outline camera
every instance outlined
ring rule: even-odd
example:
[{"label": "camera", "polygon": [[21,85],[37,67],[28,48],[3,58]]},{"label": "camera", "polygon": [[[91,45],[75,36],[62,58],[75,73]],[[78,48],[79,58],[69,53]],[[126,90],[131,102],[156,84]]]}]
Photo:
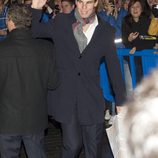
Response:
[{"label": "camera", "polygon": [[154,17],[158,18],[158,3],[157,5],[153,5],[152,8],[152,12],[154,16]]},{"label": "camera", "polygon": [[60,11],[59,5],[55,5],[54,7],[54,11],[55,15],[59,13]]},{"label": "camera", "polygon": [[111,6],[115,6],[114,0],[109,0],[109,3],[113,5]]}]

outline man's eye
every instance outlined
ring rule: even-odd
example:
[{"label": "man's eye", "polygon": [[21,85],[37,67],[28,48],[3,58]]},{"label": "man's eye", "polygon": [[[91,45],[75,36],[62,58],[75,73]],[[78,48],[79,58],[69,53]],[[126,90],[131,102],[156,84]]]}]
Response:
[{"label": "man's eye", "polygon": [[88,1],[87,4],[92,4],[94,2],[92,1]]}]

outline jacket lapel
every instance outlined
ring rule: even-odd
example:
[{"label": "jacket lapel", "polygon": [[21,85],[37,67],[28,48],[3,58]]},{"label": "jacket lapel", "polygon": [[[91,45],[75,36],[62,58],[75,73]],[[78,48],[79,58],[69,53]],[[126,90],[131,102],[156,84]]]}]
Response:
[{"label": "jacket lapel", "polygon": [[[72,56],[72,53],[77,57],[81,56],[80,55],[80,53],[79,49],[78,44],[73,33],[73,31],[72,27],[70,27],[76,20],[74,16],[73,14],[71,19],[70,17],[71,21],[70,19],[70,24],[71,25],[67,24],[67,33],[68,37],[66,37],[67,39],[66,41],[69,46],[71,42],[71,47],[69,48],[73,51],[69,51]],[[89,48],[90,48],[96,44],[96,40],[98,43],[98,39],[100,39],[100,35],[102,31],[103,28],[101,27],[103,26],[101,21],[98,17],[98,25],[95,30],[91,39],[89,43],[83,51],[82,54],[83,55],[88,52]]]},{"label": "jacket lapel", "polygon": [[67,28],[68,33],[67,31],[67,33],[68,37],[66,38],[68,38],[66,42],[67,42],[67,43],[69,46],[71,42],[71,46],[70,49],[72,50],[73,54],[74,55],[78,57],[80,54],[80,53],[79,49],[78,44],[73,33],[72,24],[77,21],[76,20],[74,16],[75,15],[73,15],[70,21],[70,26],[68,23]]},{"label": "jacket lapel", "polygon": [[98,17],[98,25],[96,27],[92,37],[89,43],[86,47],[82,53],[83,54],[87,53],[90,48],[96,44],[96,41],[99,42],[98,40],[102,40],[100,39],[101,37],[100,36],[102,32],[103,27],[101,26],[103,26],[102,23]]}]

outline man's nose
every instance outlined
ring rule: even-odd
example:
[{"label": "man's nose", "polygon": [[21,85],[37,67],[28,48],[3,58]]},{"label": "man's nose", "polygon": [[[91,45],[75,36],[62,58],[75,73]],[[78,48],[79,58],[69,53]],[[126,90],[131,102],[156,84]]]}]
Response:
[{"label": "man's nose", "polygon": [[87,4],[86,3],[82,3],[82,7],[83,9],[87,8]]}]

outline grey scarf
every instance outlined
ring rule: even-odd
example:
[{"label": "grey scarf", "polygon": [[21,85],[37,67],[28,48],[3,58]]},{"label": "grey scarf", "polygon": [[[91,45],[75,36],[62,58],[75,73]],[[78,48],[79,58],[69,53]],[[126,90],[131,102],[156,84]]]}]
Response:
[{"label": "grey scarf", "polygon": [[78,21],[76,22],[72,25],[73,29],[73,31],[74,35],[79,47],[80,52],[81,54],[86,47],[87,45],[87,39],[84,33],[83,32],[83,26],[89,23],[92,23],[93,22],[95,17],[95,13],[93,13],[90,17],[85,19],[81,18],[77,9],[75,9],[75,14],[74,12],[75,16],[76,19]]}]

